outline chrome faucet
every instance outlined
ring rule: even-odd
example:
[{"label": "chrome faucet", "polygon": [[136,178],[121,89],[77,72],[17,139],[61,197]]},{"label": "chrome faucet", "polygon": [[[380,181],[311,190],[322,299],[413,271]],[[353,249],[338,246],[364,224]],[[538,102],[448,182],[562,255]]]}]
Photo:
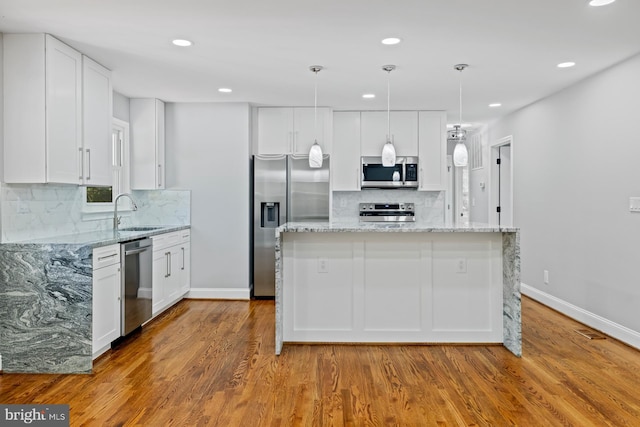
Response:
[{"label": "chrome faucet", "polygon": [[114,200],[114,207],[113,228],[114,232],[118,230],[118,226],[120,223],[121,218],[117,215],[118,209],[117,211],[118,201],[119,199],[124,196],[128,197],[131,201],[132,205],[132,208],[135,212],[138,208],[137,205],[131,194],[127,193],[120,193]]}]

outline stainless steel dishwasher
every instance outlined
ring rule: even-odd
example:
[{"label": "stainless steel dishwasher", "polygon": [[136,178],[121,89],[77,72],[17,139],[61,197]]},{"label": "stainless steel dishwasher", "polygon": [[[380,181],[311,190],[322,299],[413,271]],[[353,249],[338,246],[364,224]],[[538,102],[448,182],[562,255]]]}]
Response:
[{"label": "stainless steel dishwasher", "polygon": [[121,337],[129,334],[151,318],[152,314],[152,243],[151,239],[146,238],[121,244],[121,268],[122,274],[121,305]]}]

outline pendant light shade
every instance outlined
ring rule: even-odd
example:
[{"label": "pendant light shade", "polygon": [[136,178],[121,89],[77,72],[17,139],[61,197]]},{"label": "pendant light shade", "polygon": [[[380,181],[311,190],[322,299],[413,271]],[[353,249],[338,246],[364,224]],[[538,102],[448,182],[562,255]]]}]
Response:
[{"label": "pendant light shade", "polygon": [[323,163],[323,156],[322,147],[318,144],[317,137],[317,73],[323,69],[323,67],[318,65],[314,65],[309,67],[310,70],[315,73],[315,79],[314,102],[314,144],[310,147],[309,156],[309,168],[321,168]]},{"label": "pendant light shade", "polygon": [[453,154],[453,158],[454,166],[459,167],[463,167],[467,166],[468,162],[468,151],[464,142],[466,138],[466,131],[461,129],[460,125],[456,125],[453,130],[448,133],[448,141],[455,141],[456,143]]},{"label": "pendant light shade", "polygon": [[390,72],[396,69],[396,65],[386,65],[381,68],[388,73],[388,89],[388,102],[387,109],[388,127],[387,138],[386,142],[383,147],[381,155],[382,165],[385,167],[390,167],[395,166],[396,162],[396,152],[395,147],[393,143],[393,136],[390,131]]},{"label": "pendant light shade", "polygon": [[[453,162],[455,167],[466,167],[468,164],[468,151],[465,144],[466,136],[466,131],[462,129],[462,79],[460,76],[459,91],[459,124],[454,126],[454,130],[448,132],[448,141],[453,141],[456,143],[453,154]],[[453,68],[461,73],[469,65],[465,64],[457,64]]]}]

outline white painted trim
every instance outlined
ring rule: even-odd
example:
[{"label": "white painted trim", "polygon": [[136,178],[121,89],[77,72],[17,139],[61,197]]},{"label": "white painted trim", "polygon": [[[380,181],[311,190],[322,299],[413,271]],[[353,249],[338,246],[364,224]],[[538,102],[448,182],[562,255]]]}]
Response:
[{"label": "white painted trim", "polygon": [[250,300],[250,293],[249,289],[239,288],[191,288],[184,298],[191,299],[216,299],[239,300]]},{"label": "white painted trim", "polygon": [[569,317],[640,350],[640,332],[632,330],[626,327],[576,306],[531,286],[521,283],[521,293],[543,304],[556,310]]},{"label": "white painted trim", "polygon": [[515,215],[514,190],[515,186],[514,173],[514,162],[515,158],[514,153],[514,145],[513,136],[509,135],[491,143],[489,147],[489,157],[488,194],[488,223],[494,226],[498,226],[497,216],[495,210],[498,202],[497,197],[497,167],[494,160],[497,158],[497,153],[500,146],[510,145],[511,149],[511,169],[510,173],[511,177],[511,202],[512,210],[511,214],[512,222],[511,226],[515,226]]}]

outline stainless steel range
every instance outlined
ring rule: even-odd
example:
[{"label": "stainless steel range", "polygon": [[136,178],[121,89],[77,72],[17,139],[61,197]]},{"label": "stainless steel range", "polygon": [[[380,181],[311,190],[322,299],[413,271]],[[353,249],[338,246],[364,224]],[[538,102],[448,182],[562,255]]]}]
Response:
[{"label": "stainless steel range", "polygon": [[359,213],[360,221],[367,222],[415,222],[415,208],[413,203],[359,203]]}]

